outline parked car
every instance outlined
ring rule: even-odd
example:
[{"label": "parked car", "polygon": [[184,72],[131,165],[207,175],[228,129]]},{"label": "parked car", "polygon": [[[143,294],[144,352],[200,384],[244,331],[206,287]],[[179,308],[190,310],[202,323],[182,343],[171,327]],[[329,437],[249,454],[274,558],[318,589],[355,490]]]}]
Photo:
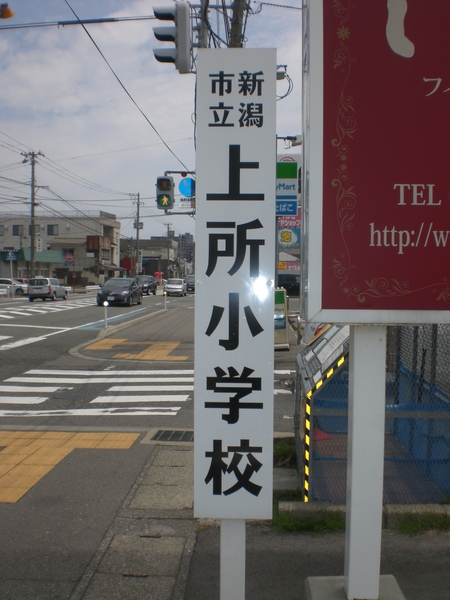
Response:
[{"label": "parked car", "polygon": [[187,292],[195,292],[195,275],[186,275],[185,281],[186,279]]},{"label": "parked car", "polygon": [[32,302],[36,299],[39,298],[44,301],[48,298],[54,301],[58,298],[67,299],[68,292],[58,279],[54,278],[40,277],[34,277],[36,278],[31,278],[28,284],[28,291],[29,301]]},{"label": "parked car", "polygon": [[16,277],[18,278],[14,278],[14,280],[20,282],[22,284],[28,285],[29,281],[29,279],[28,278],[24,278]]},{"label": "parked car", "polygon": [[11,294],[11,287],[13,291],[13,294],[17,296],[19,295],[23,295],[27,293],[27,286],[23,284],[19,281],[15,279],[5,278],[0,278],[0,287],[7,290],[7,294]]},{"label": "parked car", "polygon": [[97,305],[102,306],[105,301],[111,304],[124,304],[131,307],[135,301],[138,305],[142,303],[142,291],[138,282],[133,278],[111,278],[102,285],[97,295]]},{"label": "parked car", "polygon": [[151,292],[154,296],[157,292],[157,282],[153,276],[145,275],[140,275],[136,277],[136,278],[141,288],[143,294],[149,295]]},{"label": "parked car", "polygon": [[175,295],[186,296],[187,290],[186,281],[183,279],[172,278],[168,280],[164,286],[164,292],[168,295]]}]

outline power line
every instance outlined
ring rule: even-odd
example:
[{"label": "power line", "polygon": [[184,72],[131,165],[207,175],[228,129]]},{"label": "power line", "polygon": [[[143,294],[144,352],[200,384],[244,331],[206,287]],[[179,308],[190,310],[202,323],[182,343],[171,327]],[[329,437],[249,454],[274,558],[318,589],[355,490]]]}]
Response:
[{"label": "power line", "polygon": [[179,163],[187,170],[189,170],[187,166],[182,161],[173,151],[165,141],[161,135],[134,99],[131,95],[114,70],[93,38],[68,2],[68,0],[64,0],[67,5],[83,28],[83,29],[90,39],[101,56],[116,79],[124,91],[141,114],[157,135],[164,145]]}]

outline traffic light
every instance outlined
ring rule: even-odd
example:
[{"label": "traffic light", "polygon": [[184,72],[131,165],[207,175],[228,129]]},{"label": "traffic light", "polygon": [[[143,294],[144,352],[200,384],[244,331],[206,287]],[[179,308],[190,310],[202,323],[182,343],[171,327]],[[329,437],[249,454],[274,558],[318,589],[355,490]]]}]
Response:
[{"label": "traffic light", "polygon": [[188,73],[191,69],[191,35],[190,12],[189,4],[183,0],[179,0],[176,4],[165,6],[167,7],[154,7],[153,11],[156,18],[163,21],[174,21],[176,26],[164,27],[154,27],[153,31],[157,40],[165,42],[175,42],[175,48],[155,49],[153,50],[155,57],[159,62],[174,63],[177,70],[181,73]]},{"label": "traffic light", "polygon": [[174,182],[172,176],[166,176],[162,177],[158,177],[156,182],[157,192],[156,197],[157,207],[161,209],[169,210],[173,208],[174,204]]}]

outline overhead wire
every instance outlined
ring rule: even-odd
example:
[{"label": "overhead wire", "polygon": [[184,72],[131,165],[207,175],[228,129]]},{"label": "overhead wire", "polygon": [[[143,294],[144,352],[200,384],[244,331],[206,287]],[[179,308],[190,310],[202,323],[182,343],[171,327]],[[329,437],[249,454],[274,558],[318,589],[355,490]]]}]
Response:
[{"label": "overhead wire", "polygon": [[159,132],[144,112],[137,103],[116,73],[87,29],[67,0],[64,0],[66,4],[74,15],[93,44],[124,91],[135,106],[162,142],[167,149],[182,166],[188,171],[189,169],[170,147],[163,138]]}]

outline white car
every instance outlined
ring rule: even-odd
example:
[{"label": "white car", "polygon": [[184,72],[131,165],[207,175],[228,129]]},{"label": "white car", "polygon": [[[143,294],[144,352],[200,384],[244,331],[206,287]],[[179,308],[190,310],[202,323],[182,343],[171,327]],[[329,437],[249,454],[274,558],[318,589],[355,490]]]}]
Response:
[{"label": "white car", "polygon": [[185,279],[178,279],[172,278],[168,280],[164,286],[164,293],[169,296],[170,295],[175,295],[186,296],[187,292],[187,285]]},{"label": "white car", "polygon": [[20,295],[25,295],[27,292],[27,285],[17,280],[8,278],[0,278],[0,288],[6,289],[8,294],[11,295],[11,287],[15,296]]}]

